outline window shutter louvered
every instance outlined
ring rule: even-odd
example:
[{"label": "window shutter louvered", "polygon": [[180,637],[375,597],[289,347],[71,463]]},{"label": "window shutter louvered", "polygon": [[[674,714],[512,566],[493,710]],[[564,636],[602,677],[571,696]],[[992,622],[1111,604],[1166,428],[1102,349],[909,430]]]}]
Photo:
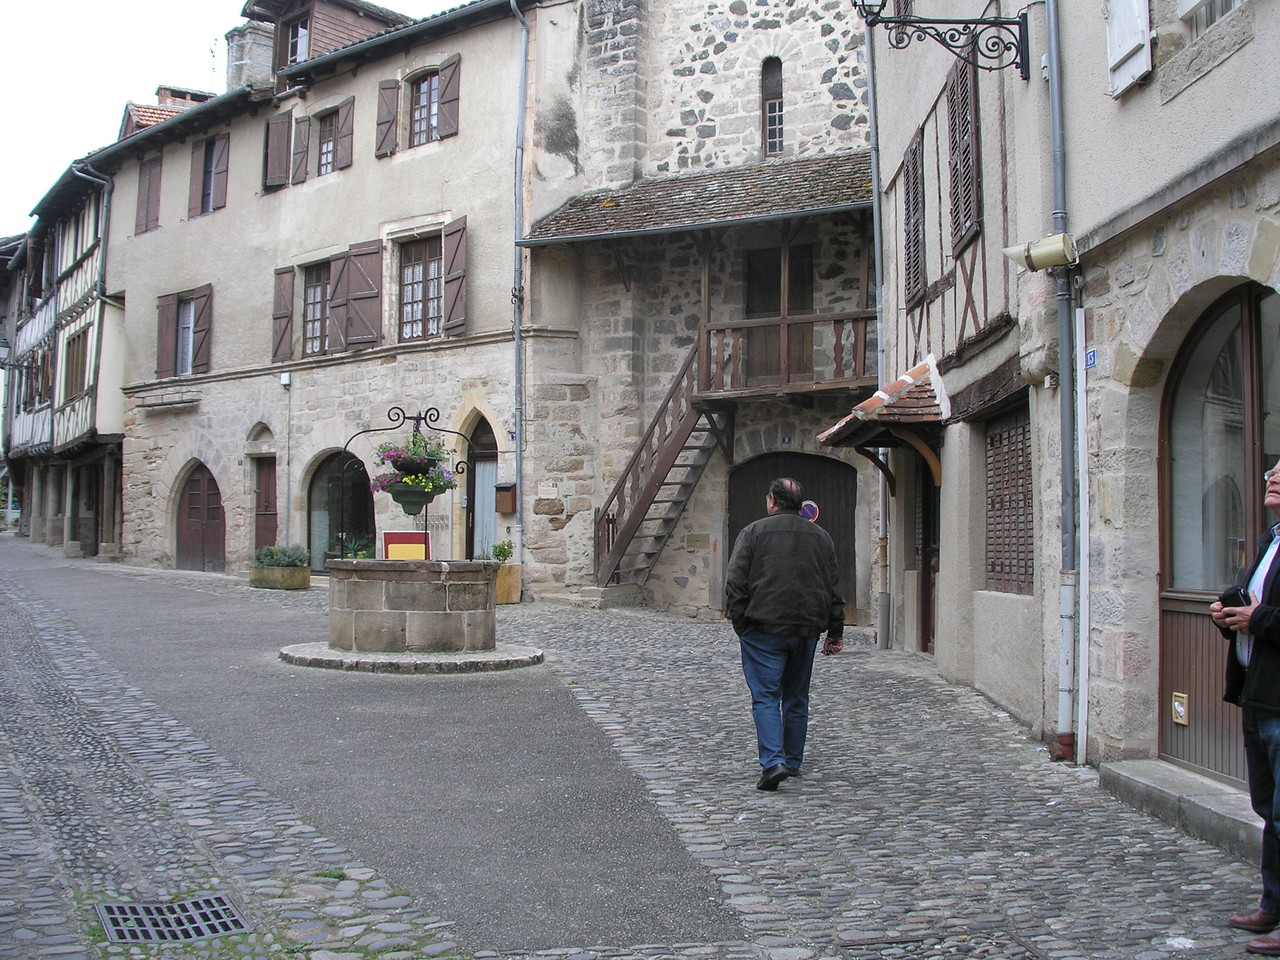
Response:
[{"label": "window shutter louvered", "polygon": [[191,165],[191,171],[189,188],[188,218],[198,217],[202,211],[202,199],[205,141],[201,140],[192,144]]},{"label": "window shutter louvered", "polygon": [[285,186],[289,181],[290,169],[290,137],[293,121],[292,115],[287,113],[274,116],[266,120],[264,171],[264,186],[269,187]]},{"label": "window shutter louvered", "polygon": [[953,255],[958,254],[980,231],[981,206],[980,172],[977,144],[977,68],[967,61],[958,60],[949,75],[947,89],[949,128],[949,170],[951,210],[951,234]]},{"label": "window shutter louvered", "polygon": [[349,253],[343,253],[330,260],[330,293],[328,327],[328,353],[344,353],[347,348],[346,342],[348,318],[348,285],[347,274],[349,263]]},{"label": "window shutter louvered", "polygon": [[1106,14],[1110,95],[1115,99],[1135,84],[1152,69],[1150,38],[1150,12],[1147,0],[1110,0],[1104,7]]},{"label": "window shutter louvered", "polygon": [[379,240],[354,245],[349,249],[346,269],[347,347],[375,345],[381,341],[382,319],[382,244]]},{"label": "window shutter louvered", "polygon": [[162,158],[158,156],[141,163],[139,169],[139,180],[135,229],[135,233],[147,232],[158,227],[158,220],[161,178],[161,169]]},{"label": "window shutter louvered", "polygon": [[465,283],[466,261],[466,216],[445,224],[441,234],[442,244],[443,306],[443,335],[456,336],[465,332],[466,293]]},{"label": "window shutter louvered", "polygon": [[307,117],[298,117],[295,124],[294,137],[292,153],[292,164],[291,183],[296,184],[306,181],[308,175],[309,139],[311,120]]},{"label": "window shutter louvered", "polygon": [[439,108],[438,131],[440,140],[456,135],[459,131],[460,97],[460,55],[454,54],[444,61],[439,70]]},{"label": "window shutter louvered", "polygon": [[352,165],[353,159],[354,97],[350,97],[338,105],[337,112],[334,147],[334,169],[344,169]]},{"label": "window shutter louvered", "polygon": [[400,84],[398,80],[382,80],[379,85],[376,126],[375,157],[381,158],[395,153],[398,146],[398,110],[400,95]]},{"label": "window shutter louvered", "polygon": [[162,379],[174,376],[176,355],[178,298],[175,293],[157,298],[158,321],[157,328],[157,348],[156,379]]},{"label": "window shutter louvered", "polygon": [[293,330],[292,326],[295,283],[295,271],[293,267],[285,267],[276,269],[274,279],[273,322],[273,341],[272,358],[273,362],[280,362],[292,359],[293,349]]},{"label": "window shutter louvered", "polygon": [[918,132],[908,148],[903,167],[904,221],[903,278],[906,305],[910,308],[918,304],[923,297],[925,284],[924,257],[923,133]]},{"label": "window shutter louvered", "polygon": [[192,344],[192,374],[208,373],[210,367],[212,312],[213,293],[211,285],[206,285],[193,292],[192,299],[195,304]]},{"label": "window shutter louvered", "polygon": [[221,133],[213,141],[214,156],[213,167],[212,202],[212,210],[220,209],[226,206],[228,187],[229,161],[229,133]]}]

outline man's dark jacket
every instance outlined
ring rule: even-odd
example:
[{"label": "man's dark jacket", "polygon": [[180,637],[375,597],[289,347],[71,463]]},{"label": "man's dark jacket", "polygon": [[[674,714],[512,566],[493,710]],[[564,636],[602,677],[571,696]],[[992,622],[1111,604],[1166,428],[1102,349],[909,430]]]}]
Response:
[{"label": "man's dark jacket", "polygon": [[738,636],[750,628],[778,636],[817,636],[825,631],[830,637],[843,637],[844,603],[839,584],[840,571],[832,540],[825,530],[795,513],[783,511],[755,521],[742,529],[731,554],[726,583],[726,610]]},{"label": "man's dark jacket", "polygon": [[[1280,713],[1280,575],[1280,562],[1274,562],[1265,579],[1259,604],[1250,618],[1249,631],[1254,640],[1248,668],[1240,664],[1236,654],[1236,633],[1228,629],[1219,628],[1222,633],[1232,641],[1228,646],[1224,700],[1240,706],[1273,713]],[[1247,587],[1272,540],[1269,534],[1260,541],[1258,554],[1242,582]]]}]

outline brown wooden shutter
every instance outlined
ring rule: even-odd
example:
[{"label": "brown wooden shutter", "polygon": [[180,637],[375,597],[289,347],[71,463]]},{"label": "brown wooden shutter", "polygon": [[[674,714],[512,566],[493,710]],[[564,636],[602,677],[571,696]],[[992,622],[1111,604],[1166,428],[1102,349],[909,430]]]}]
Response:
[{"label": "brown wooden shutter", "polygon": [[211,285],[206,285],[194,291],[191,298],[195,304],[193,331],[192,360],[192,374],[208,373],[210,366],[213,293]]},{"label": "brown wooden shutter", "polygon": [[347,273],[349,261],[349,253],[343,253],[330,260],[330,292],[328,326],[328,353],[344,353],[347,348],[346,340],[348,316],[348,286]]},{"label": "brown wooden shutter", "polygon": [[291,183],[295,184],[303,182],[308,178],[309,142],[311,123],[310,117],[298,117],[295,124],[293,148],[292,153],[292,164]]},{"label": "brown wooden shutter", "polygon": [[460,97],[460,55],[454,54],[446,59],[439,68],[438,137],[442,139],[456,135],[459,131]]},{"label": "brown wooden shutter", "polygon": [[466,266],[466,216],[445,225],[442,231],[442,274],[444,279],[443,288],[443,332],[445,336],[459,335],[465,332],[466,294],[465,280]]},{"label": "brown wooden shutter", "polygon": [[981,203],[977,141],[977,68],[965,60],[958,60],[948,76],[947,97],[949,123],[949,164],[952,253],[956,254],[976,236],[980,229]]},{"label": "brown wooden shutter", "polygon": [[211,209],[216,210],[226,206],[228,187],[229,155],[229,133],[223,133],[216,136],[213,140],[214,159],[213,166],[212,200]]},{"label": "brown wooden shutter", "polygon": [[277,362],[291,360],[293,353],[293,320],[295,277],[295,269],[291,266],[276,269],[274,280],[273,325],[273,342],[272,361]]},{"label": "brown wooden shutter", "polygon": [[344,169],[352,165],[353,159],[354,97],[349,97],[338,105],[335,127],[334,158],[334,169]]},{"label": "brown wooden shutter", "polygon": [[155,229],[159,224],[159,207],[161,180],[162,158],[158,156],[142,162],[139,167],[139,179],[135,229],[135,233],[142,233]]},{"label": "brown wooden shutter", "polygon": [[285,113],[271,117],[266,122],[264,153],[264,186],[269,187],[285,186],[289,181],[290,167],[290,137],[293,119],[291,114]]},{"label": "brown wooden shutter", "polygon": [[175,376],[177,321],[178,299],[176,293],[158,298],[157,303],[158,318],[157,333],[157,351],[156,374],[157,380]]},{"label": "brown wooden shutter", "polygon": [[382,244],[380,240],[353,245],[349,250],[346,273],[347,321],[346,343],[348,347],[375,345],[381,342],[382,322]]},{"label": "brown wooden shutter", "polygon": [[923,175],[923,136],[920,130],[913,139],[904,158],[902,183],[904,210],[903,282],[906,305],[910,308],[918,304],[923,297],[925,285],[924,256],[924,198]]},{"label": "brown wooden shutter", "polygon": [[375,157],[381,158],[395,153],[398,146],[398,109],[400,97],[400,83],[396,78],[379,82],[375,148]]},{"label": "brown wooden shutter", "polygon": [[200,140],[192,144],[190,184],[189,182],[189,195],[188,218],[198,217],[202,211],[202,198],[205,140]]}]

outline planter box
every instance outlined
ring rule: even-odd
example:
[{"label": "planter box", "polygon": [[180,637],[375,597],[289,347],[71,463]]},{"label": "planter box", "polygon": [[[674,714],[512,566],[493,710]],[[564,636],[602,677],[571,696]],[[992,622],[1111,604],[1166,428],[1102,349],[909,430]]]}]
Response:
[{"label": "planter box", "polygon": [[522,563],[504,562],[497,568],[496,589],[496,604],[515,604],[521,602],[522,592]]},{"label": "planter box", "polygon": [[311,572],[310,567],[288,567],[254,566],[250,572],[250,585],[255,588],[295,590],[310,588]]}]

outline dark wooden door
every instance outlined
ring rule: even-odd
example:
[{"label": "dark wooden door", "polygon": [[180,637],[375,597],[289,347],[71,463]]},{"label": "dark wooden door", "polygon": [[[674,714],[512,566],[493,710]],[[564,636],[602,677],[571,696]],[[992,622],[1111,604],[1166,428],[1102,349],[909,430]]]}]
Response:
[{"label": "dark wooden door", "polygon": [[919,622],[920,626],[919,647],[924,652],[933,653],[937,619],[936,614],[936,603],[940,545],[940,492],[933,480],[932,472],[922,458],[917,458],[917,469],[916,473],[918,548],[920,567],[920,599]]},{"label": "dark wooden door", "polygon": [[218,486],[207,467],[198,464],[183,487],[179,505],[176,564],[178,569],[224,572],[225,567],[225,519]]},{"label": "dark wooden door", "polygon": [[276,460],[273,456],[255,459],[255,551],[263,547],[275,545],[278,531],[277,485]]},{"label": "dark wooden door", "polygon": [[840,568],[840,581],[845,600],[846,622],[852,622],[858,605],[856,594],[856,551],[855,520],[857,501],[857,470],[845,463],[835,459],[804,454],[768,454],[746,462],[734,470],[730,478],[728,528],[730,552],[740,530],[749,523],[766,516],[765,499],[770,482],[779,477],[791,477],[802,484],[807,499],[812,500],[819,506],[818,525],[824,528],[833,539]]}]

